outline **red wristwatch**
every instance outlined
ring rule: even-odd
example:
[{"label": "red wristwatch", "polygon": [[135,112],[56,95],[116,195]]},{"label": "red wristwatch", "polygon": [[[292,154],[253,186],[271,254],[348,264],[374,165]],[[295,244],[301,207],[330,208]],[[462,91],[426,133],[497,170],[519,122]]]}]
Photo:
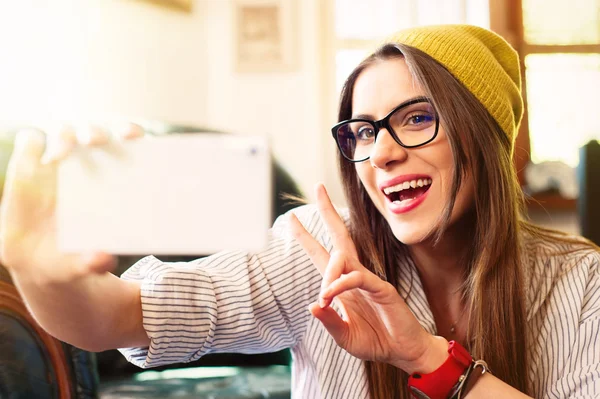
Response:
[{"label": "red wristwatch", "polygon": [[448,350],[449,356],[445,362],[436,370],[428,374],[413,373],[408,380],[408,386],[409,390],[413,396],[418,399],[447,399],[455,392],[456,388],[461,382],[461,378],[469,368],[473,360],[468,351],[455,341],[450,341]]}]

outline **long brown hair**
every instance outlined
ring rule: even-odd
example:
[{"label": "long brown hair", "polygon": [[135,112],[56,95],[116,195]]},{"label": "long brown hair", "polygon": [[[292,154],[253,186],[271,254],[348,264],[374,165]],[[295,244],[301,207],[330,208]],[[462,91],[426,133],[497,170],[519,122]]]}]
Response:
[{"label": "long brown hair", "polygon": [[[467,174],[474,184],[474,225],[472,229],[472,241],[467,258],[463,292],[470,314],[468,332],[469,350],[475,359],[485,359],[496,376],[523,392],[528,392],[527,382],[528,366],[526,321],[523,271],[520,258],[521,244],[519,237],[522,226],[523,198],[512,161],[512,144],[507,136],[479,101],[441,65],[423,52],[408,46],[392,44],[383,47],[359,65],[348,78],[341,94],[339,121],[350,119],[352,112],[352,95],[355,82],[363,70],[373,63],[400,57],[404,59],[416,83],[424,89],[440,116],[440,122],[447,134],[455,164],[449,201],[434,237],[437,243],[448,226],[459,187]],[[358,178],[354,166],[340,156],[339,161],[346,197],[349,203],[351,223],[350,232],[355,242],[360,242],[359,256],[364,265],[382,278],[398,287],[403,276],[399,275],[398,260],[400,256],[409,256],[407,247],[396,239],[382,215],[378,212]],[[366,361],[366,366],[371,395],[374,399],[410,398],[406,388],[407,374],[387,364]],[[490,293],[496,294],[494,300],[489,300]]]}]

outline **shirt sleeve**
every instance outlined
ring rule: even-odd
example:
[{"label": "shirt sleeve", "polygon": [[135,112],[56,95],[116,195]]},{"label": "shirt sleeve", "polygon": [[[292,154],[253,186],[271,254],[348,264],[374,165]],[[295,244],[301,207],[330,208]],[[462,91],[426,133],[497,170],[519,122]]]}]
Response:
[{"label": "shirt sleeve", "polygon": [[555,381],[549,393],[545,397],[553,398],[590,399],[600,397],[600,254],[595,253],[583,259],[584,267],[579,272],[581,284],[576,284],[583,292],[583,299],[579,318],[578,329],[574,332],[570,352],[560,377]]},{"label": "shirt sleeve", "polygon": [[[150,339],[149,348],[128,348],[120,350],[129,361],[144,368],[173,363],[193,361],[208,353],[224,352],[257,353],[271,352],[294,346],[303,337],[310,314],[306,307],[316,299],[320,288],[321,276],[301,247],[291,235],[288,225],[289,214],[277,219],[269,234],[269,246],[260,253],[224,252],[190,262],[165,263],[152,256],[140,260],[122,275],[123,279],[141,282],[143,325]],[[323,244],[325,230],[315,206],[308,205],[297,208],[293,211],[311,234]]]}]

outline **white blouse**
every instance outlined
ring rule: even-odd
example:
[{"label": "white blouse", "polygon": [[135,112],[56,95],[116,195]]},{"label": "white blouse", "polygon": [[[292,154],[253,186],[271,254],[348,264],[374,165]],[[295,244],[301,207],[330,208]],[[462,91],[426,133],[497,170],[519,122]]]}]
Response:
[{"label": "white blouse", "polygon": [[[269,247],[259,253],[225,252],[186,263],[165,263],[151,256],[142,259],[123,274],[123,279],[140,281],[144,327],[151,340],[150,348],[129,348],[120,350],[130,362],[144,368],[179,362],[193,361],[208,353],[223,352],[262,353],[292,348],[292,398],[369,398],[368,386],[363,362],[339,348],[317,319],[313,318],[307,310],[308,305],[317,299],[320,288],[321,276],[296,240],[292,237],[286,214],[277,220],[271,230]],[[555,255],[565,247],[530,238],[525,241],[525,263],[529,266],[527,280],[527,314],[530,349],[529,379],[535,398],[570,398],[587,399],[600,398],[600,254],[593,251],[573,256]],[[414,264],[407,260],[401,267],[404,278],[399,291],[416,317],[429,333],[436,334],[435,322]],[[327,250],[331,250],[330,239],[315,205],[305,205],[293,211],[307,229]],[[347,210],[342,216],[348,221]]]}]

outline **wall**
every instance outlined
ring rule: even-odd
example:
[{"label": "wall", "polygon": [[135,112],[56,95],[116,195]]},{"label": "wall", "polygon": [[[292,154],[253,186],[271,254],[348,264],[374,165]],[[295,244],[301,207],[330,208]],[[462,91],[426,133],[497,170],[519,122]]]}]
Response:
[{"label": "wall", "polygon": [[324,162],[323,136],[328,134],[328,129],[322,125],[322,103],[320,81],[318,10],[319,0],[308,0],[296,1],[294,13],[297,26],[296,45],[297,67],[290,72],[266,73],[237,73],[234,68],[235,24],[233,1],[201,1],[204,16],[207,54],[211,62],[207,63],[208,91],[207,116],[211,126],[246,134],[266,135],[270,139],[274,152],[280,161],[298,181],[306,194],[311,196],[314,183],[325,179],[327,172]]},{"label": "wall", "polygon": [[0,7],[0,91],[0,117],[4,120],[57,120],[123,118],[169,119],[174,121],[203,122],[206,118],[206,71],[203,19],[201,14],[184,15],[167,9],[131,1],[107,0],[23,0],[2,3]]},{"label": "wall", "polygon": [[297,24],[297,67],[291,72],[264,74],[241,74],[234,71],[233,55],[235,26],[233,0],[195,0],[192,14],[133,0],[21,0],[0,3],[0,126],[19,122],[132,120],[142,118],[194,124],[269,137],[276,156],[298,181],[305,192],[310,195],[315,181],[331,180],[336,171],[324,164],[324,135],[328,135],[328,128],[322,122],[319,32],[318,26],[319,0],[296,1],[295,20]]}]

